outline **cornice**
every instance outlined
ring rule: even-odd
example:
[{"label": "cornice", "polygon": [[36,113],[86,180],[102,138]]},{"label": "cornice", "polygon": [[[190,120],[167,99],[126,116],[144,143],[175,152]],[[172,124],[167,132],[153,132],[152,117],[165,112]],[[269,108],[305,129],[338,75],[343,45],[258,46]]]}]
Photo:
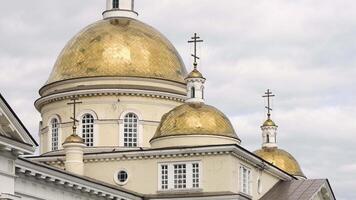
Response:
[{"label": "cornice", "polygon": [[175,101],[180,102],[184,102],[186,97],[187,96],[176,94],[171,94],[173,93],[154,91],[141,90],[123,89],[93,89],[91,90],[82,90],[66,92],[55,94],[49,95],[36,100],[35,105],[36,109],[40,111],[43,106],[49,103],[55,102],[58,101],[71,99],[74,96],[81,98],[82,97],[107,96],[134,96],[154,98],[159,98],[159,99]]},{"label": "cornice", "polygon": [[[84,163],[109,162],[117,161],[136,160],[161,159],[180,158],[186,158],[198,156],[210,156],[227,155],[231,155],[244,161],[261,170],[267,171],[271,174],[283,180],[291,180],[296,178],[279,168],[253,154],[247,150],[237,145],[215,145],[217,146],[196,147],[174,148],[150,149],[143,149],[139,150],[110,152],[90,153],[85,153],[84,158]],[[41,162],[51,165],[56,164],[62,164],[64,161],[64,155],[56,155],[58,156],[35,157],[29,159]]]},{"label": "cornice", "polygon": [[85,77],[69,79],[64,80],[44,85],[39,91],[39,93],[42,97],[45,91],[50,89],[51,88],[68,84],[81,83],[82,83],[90,81],[116,81],[120,80],[127,81],[146,81],[156,83],[160,83],[168,85],[180,87],[184,88],[186,87],[185,83],[181,82],[178,82],[170,80],[154,78],[140,77],[119,77],[115,76],[111,77],[105,76],[97,76],[95,77]]}]

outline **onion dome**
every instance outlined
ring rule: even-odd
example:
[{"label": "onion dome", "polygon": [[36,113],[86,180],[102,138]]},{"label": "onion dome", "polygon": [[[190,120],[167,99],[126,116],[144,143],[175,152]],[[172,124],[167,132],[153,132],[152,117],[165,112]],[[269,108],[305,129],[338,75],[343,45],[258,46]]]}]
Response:
[{"label": "onion dome", "polygon": [[186,79],[194,78],[198,78],[205,79],[201,73],[195,68],[192,72],[189,73]]},{"label": "onion dome", "polygon": [[272,126],[277,127],[277,126],[274,122],[274,121],[269,118],[263,123],[262,127],[263,125],[263,127]]},{"label": "onion dome", "polygon": [[267,120],[265,121],[261,127],[262,133],[262,149],[253,152],[258,156],[290,174],[295,176],[299,178],[306,178],[302,171],[300,166],[295,158],[290,154],[286,151],[278,148],[277,139],[277,131],[278,127],[271,118],[271,113],[272,109],[270,105],[270,98],[276,96],[269,90],[267,90],[266,95],[262,97],[267,98],[267,104],[266,108],[268,112],[267,116]]},{"label": "onion dome", "polygon": [[133,18],[121,17],[110,17],[99,21],[87,27],[79,33],[71,40],[68,43],[62,51],[55,64],[52,72],[46,84],[71,79],[93,77],[134,77],[160,79],[184,83],[184,79],[187,73],[185,67],[181,58],[174,46],[160,33],[155,29],[148,25]]},{"label": "onion dome", "polygon": [[[178,146],[183,145],[202,145],[212,144],[229,143],[240,143],[240,140],[236,134],[230,120],[220,111],[214,107],[201,103],[186,103],[177,107],[163,116],[155,135],[151,141],[152,146],[155,141],[166,138],[172,138],[172,143],[168,142],[167,145],[174,145]],[[198,139],[196,140],[188,140],[192,136]],[[183,138],[183,144],[180,143],[178,138]],[[211,141],[201,139],[205,137],[211,139]]]},{"label": "onion dome", "polygon": [[185,79],[187,86],[187,98],[185,103],[175,108],[163,116],[154,136],[150,142],[153,148],[154,147],[191,146],[218,145],[219,144],[240,144],[240,140],[236,134],[234,129],[229,119],[220,111],[214,107],[204,104],[204,88],[205,79],[201,73],[197,69],[197,64],[196,59],[200,58],[196,55],[196,48],[197,42],[202,41],[196,34],[193,38],[194,46],[195,51],[193,55],[194,59],[194,69]]},{"label": "onion dome", "polygon": [[74,134],[70,135],[70,136],[66,138],[65,142],[62,144],[77,143],[84,144],[84,143],[83,139],[79,136],[75,134]]},{"label": "onion dome", "polygon": [[276,148],[263,148],[263,149],[255,151],[254,153],[258,156],[270,163],[287,172],[292,175],[303,178],[306,178],[298,162],[297,161],[291,154],[284,150]]}]

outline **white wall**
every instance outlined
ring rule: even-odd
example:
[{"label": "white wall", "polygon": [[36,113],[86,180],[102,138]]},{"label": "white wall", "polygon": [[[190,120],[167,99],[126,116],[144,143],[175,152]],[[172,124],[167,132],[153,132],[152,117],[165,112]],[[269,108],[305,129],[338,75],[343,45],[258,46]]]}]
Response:
[{"label": "white wall", "polygon": [[8,194],[13,195],[14,193],[14,181],[15,175],[14,160],[17,159],[8,152],[0,150],[0,198],[1,198],[3,194]]}]

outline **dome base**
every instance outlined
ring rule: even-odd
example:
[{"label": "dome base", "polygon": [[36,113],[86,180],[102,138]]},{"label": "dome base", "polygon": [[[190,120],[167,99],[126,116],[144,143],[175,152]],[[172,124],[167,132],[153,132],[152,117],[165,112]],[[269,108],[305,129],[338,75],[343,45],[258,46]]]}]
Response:
[{"label": "dome base", "polygon": [[153,139],[151,142],[151,146],[154,148],[178,147],[187,146],[205,146],[213,145],[234,144],[240,144],[240,140],[239,140],[235,138],[220,136],[210,135],[178,135],[176,136],[170,136]]}]

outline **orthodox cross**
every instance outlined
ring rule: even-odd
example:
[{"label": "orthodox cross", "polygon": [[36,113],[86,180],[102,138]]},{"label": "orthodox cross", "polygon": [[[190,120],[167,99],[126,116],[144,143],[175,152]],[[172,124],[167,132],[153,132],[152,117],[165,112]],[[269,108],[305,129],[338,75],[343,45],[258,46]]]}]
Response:
[{"label": "orthodox cross", "polygon": [[191,39],[193,40],[189,40],[188,43],[194,43],[194,54],[192,54],[190,55],[194,58],[194,62],[193,64],[195,69],[196,69],[198,64],[197,61],[199,59],[200,59],[197,55],[197,43],[200,43],[204,41],[202,40],[201,40],[199,36],[198,37],[196,32],[192,38]]},{"label": "orthodox cross", "polygon": [[264,108],[266,108],[268,112],[267,117],[268,115],[268,119],[270,119],[271,113],[271,112],[273,109],[271,108],[270,101],[272,97],[276,97],[275,96],[270,90],[269,88],[265,93],[265,95],[261,97],[266,98],[267,98],[267,106]]},{"label": "orthodox cross", "polygon": [[79,101],[78,102],[79,98],[74,98],[76,97],[72,98],[70,101],[72,102],[66,104],[69,105],[73,105],[73,117],[69,118],[72,120],[73,120],[73,127],[72,125],[73,131],[73,135],[76,135],[76,123],[79,122],[76,118],[76,105],[79,104],[83,103]]}]

